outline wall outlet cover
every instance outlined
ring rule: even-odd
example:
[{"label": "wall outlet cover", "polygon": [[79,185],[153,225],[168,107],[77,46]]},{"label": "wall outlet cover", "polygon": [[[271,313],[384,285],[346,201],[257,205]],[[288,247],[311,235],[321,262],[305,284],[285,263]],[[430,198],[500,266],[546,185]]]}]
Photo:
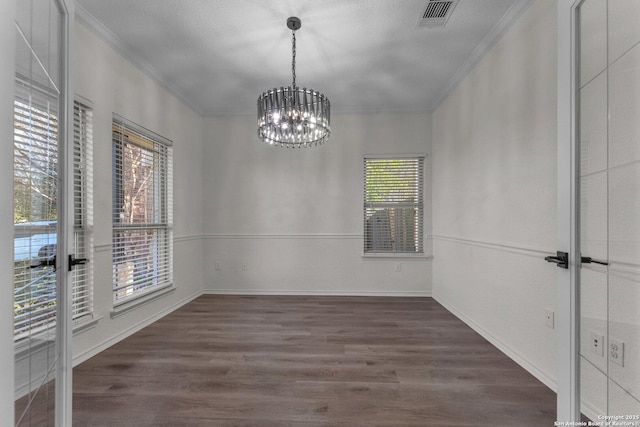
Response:
[{"label": "wall outlet cover", "polygon": [[601,357],[604,357],[604,346],[605,348],[604,339],[604,335],[594,331],[590,332],[590,348],[591,352],[596,354]]},{"label": "wall outlet cover", "polygon": [[553,329],[555,328],[554,315],[554,311],[549,309],[545,309],[545,325],[550,328]]},{"label": "wall outlet cover", "polygon": [[615,338],[610,337],[609,342],[609,361],[618,365],[624,368],[624,351],[625,343]]}]

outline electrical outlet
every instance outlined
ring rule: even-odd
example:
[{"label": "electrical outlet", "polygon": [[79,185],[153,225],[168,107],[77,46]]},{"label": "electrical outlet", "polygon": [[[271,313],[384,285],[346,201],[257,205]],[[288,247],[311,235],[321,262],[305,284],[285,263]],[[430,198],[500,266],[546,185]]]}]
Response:
[{"label": "electrical outlet", "polygon": [[545,325],[550,328],[553,329],[555,328],[554,315],[554,311],[550,310],[551,309],[546,309],[545,312]]},{"label": "electrical outlet", "polygon": [[590,334],[590,345],[591,351],[601,357],[604,357],[604,336],[593,331]]},{"label": "electrical outlet", "polygon": [[622,367],[624,367],[624,349],[625,343],[614,338],[609,338],[609,360],[613,363],[617,364]]},{"label": "electrical outlet", "polygon": [[221,270],[222,267],[221,262],[222,261],[215,261],[215,270]]},{"label": "electrical outlet", "polygon": [[396,263],[395,266],[395,270],[393,271],[397,272],[401,272],[402,270],[402,263]]}]

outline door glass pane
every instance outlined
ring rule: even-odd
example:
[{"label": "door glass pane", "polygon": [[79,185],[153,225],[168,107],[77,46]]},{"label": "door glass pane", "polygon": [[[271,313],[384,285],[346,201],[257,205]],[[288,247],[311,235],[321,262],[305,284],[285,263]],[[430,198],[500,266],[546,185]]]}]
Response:
[{"label": "door glass pane", "polygon": [[585,0],[579,8],[580,84],[578,95],[580,154],[580,245],[583,262],[580,272],[580,377],[581,410],[584,416],[595,422],[602,422],[604,416],[622,416],[621,421],[640,423],[640,404],[640,222],[640,105],[640,33],[635,22],[624,16],[637,16],[637,2]]},{"label": "door glass pane", "polygon": [[17,2],[18,8],[16,23],[16,86],[14,102],[14,202],[14,330],[15,352],[15,424],[21,426],[53,426],[55,419],[55,375],[58,358],[56,344],[57,294],[57,279],[54,265],[58,238],[57,230],[58,178],[58,144],[60,109],[60,34],[61,14],[54,0],[29,0]]}]

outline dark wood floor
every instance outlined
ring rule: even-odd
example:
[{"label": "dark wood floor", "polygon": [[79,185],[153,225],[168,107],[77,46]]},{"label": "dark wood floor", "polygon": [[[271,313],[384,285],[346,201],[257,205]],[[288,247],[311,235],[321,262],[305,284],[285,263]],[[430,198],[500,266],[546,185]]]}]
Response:
[{"label": "dark wood floor", "polygon": [[261,296],[202,296],[74,369],[74,426],[493,426],[552,426],[555,419],[556,396],[553,392],[430,298],[300,297]]}]

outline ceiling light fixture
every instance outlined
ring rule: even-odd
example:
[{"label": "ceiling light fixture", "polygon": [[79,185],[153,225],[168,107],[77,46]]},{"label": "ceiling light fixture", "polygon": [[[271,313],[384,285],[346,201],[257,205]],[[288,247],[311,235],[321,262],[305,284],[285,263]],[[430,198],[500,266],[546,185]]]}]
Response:
[{"label": "ceiling light fixture", "polygon": [[265,92],[257,99],[258,138],[271,145],[292,148],[308,147],[324,143],[330,137],[330,103],[328,98],[323,94],[312,89],[300,88],[296,85],[296,40],[295,31],[301,28],[301,20],[296,17],[289,17],[287,21],[287,27],[292,30],[292,86],[276,88]]}]

